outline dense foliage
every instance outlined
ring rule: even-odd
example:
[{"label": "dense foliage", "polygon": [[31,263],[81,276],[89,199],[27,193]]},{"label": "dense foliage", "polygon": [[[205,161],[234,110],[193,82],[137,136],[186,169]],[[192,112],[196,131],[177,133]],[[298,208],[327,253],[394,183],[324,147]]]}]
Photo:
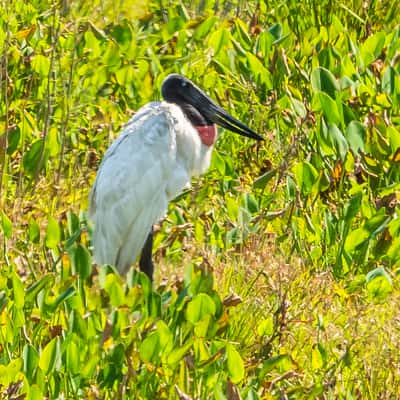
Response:
[{"label": "dense foliage", "polygon": [[[29,2],[2,0],[0,11],[0,205],[1,256],[0,261],[0,397],[17,399],[68,398],[217,399],[320,398],[396,398],[400,396],[398,315],[399,301],[400,221],[397,214],[400,182],[400,27],[397,23],[400,7],[397,1],[226,1],[59,1],[33,0]],[[111,268],[93,269],[91,257],[91,226],[86,215],[88,193],[103,153],[131,115],[142,105],[158,98],[161,81],[172,71],[187,75],[227,109],[267,139],[259,145],[222,131],[208,173],[171,204],[170,211],[158,230],[155,244],[158,273],[154,289],[142,274],[132,271],[126,282]]]}]

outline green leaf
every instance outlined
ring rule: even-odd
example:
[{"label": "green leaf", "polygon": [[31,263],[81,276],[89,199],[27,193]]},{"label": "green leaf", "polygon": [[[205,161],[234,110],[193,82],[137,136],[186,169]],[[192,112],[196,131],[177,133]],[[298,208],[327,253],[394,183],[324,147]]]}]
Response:
[{"label": "green leaf", "polygon": [[311,361],[312,369],[315,370],[321,369],[323,367],[324,363],[322,355],[318,346],[314,346],[311,353]]},{"label": "green leaf", "polygon": [[275,40],[279,40],[281,38],[282,34],[282,25],[278,23],[274,24],[267,30],[273,36]]},{"label": "green leaf", "polygon": [[344,161],[346,157],[348,150],[348,143],[340,129],[334,124],[329,124],[328,127],[328,133],[332,140],[337,153],[341,160]]},{"label": "green leaf", "polygon": [[49,305],[51,310],[54,312],[60,304],[61,304],[71,297],[75,295],[76,291],[76,289],[75,288],[71,286],[62,292],[54,301],[54,302]]},{"label": "green leaf", "polygon": [[53,217],[49,215],[48,222],[48,223],[46,231],[45,241],[46,247],[50,248],[51,249],[55,249],[60,242],[61,238],[61,233],[58,221]]},{"label": "green leaf", "polygon": [[362,197],[362,192],[359,192],[351,198],[349,202],[346,204],[344,213],[345,221],[345,225],[349,227],[352,220],[357,214],[360,209],[361,205]]},{"label": "green leaf", "polygon": [[67,372],[73,374],[79,374],[81,368],[80,357],[80,350],[77,342],[78,341],[73,338],[70,337],[68,341],[64,344],[65,350],[65,364]]},{"label": "green leaf", "polygon": [[301,162],[296,164],[294,170],[297,182],[301,191],[304,196],[310,194],[313,186],[317,180],[318,176],[318,172],[316,170],[313,165],[308,162]]},{"label": "green leaf", "polygon": [[18,309],[22,309],[25,303],[25,295],[24,286],[19,276],[15,273],[12,274],[13,292],[14,297],[13,295],[15,305]]},{"label": "green leaf", "polygon": [[330,96],[323,92],[316,92],[313,97],[313,101],[312,103],[314,111],[322,111],[325,118],[328,123],[339,125],[341,122],[341,118],[338,107],[336,103]]},{"label": "green leaf", "polygon": [[256,189],[264,189],[270,180],[276,175],[277,171],[276,169],[271,169],[259,177],[254,181],[253,186]]},{"label": "green leaf", "polygon": [[393,284],[392,280],[390,276],[383,267],[379,267],[369,272],[366,276],[366,286],[368,294],[371,300],[381,301],[385,299],[393,290]]},{"label": "green leaf", "polygon": [[92,266],[90,254],[86,247],[79,243],[74,251],[74,265],[76,273],[83,279],[86,279],[91,276],[92,270]]},{"label": "green leaf", "polygon": [[225,167],[225,161],[223,157],[221,156],[217,150],[214,150],[212,154],[211,164],[211,168],[216,168],[221,175],[222,177],[223,175],[224,177],[226,168]]},{"label": "green leaf", "polygon": [[346,129],[346,137],[349,144],[351,150],[356,154],[360,151],[365,152],[365,147],[366,131],[364,126],[360,122],[356,121],[351,121]]},{"label": "green leaf", "polygon": [[50,286],[50,285],[53,281],[53,277],[50,275],[44,275],[44,276],[40,278],[27,288],[26,293],[26,302],[30,303],[36,299],[36,297],[40,291],[44,289],[46,286]]},{"label": "green leaf", "polygon": [[196,40],[200,40],[204,38],[209,32],[214,25],[218,20],[218,18],[214,16],[211,16],[202,22],[196,29],[192,37]]},{"label": "green leaf", "polygon": [[389,66],[385,69],[382,80],[382,91],[392,96],[395,92],[396,72],[393,67]]},{"label": "green leaf", "polygon": [[221,28],[212,33],[209,39],[209,44],[214,50],[214,54],[215,56],[230,43],[230,32],[225,28]]},{"label": "green leaf", "polygon": [[185,356],[192,346],[194,342],[190,341],[182,346],[177,347],[171,351],[167,358],[167,363],[172,366],[176,365],[177,363],[181,361],[184,356]]},{"label": "green leaf", "polygon": [[244,365],[243,361],[240,355],[233,345],[227,343],[226,349],[227,365],[228,373],[233,383],[239,383],[244,377],[245,372]]},{"label": "green leaf", "polygon": [[49,74],[50,66],[50,58],[42,55],[40,54],[36,54],[32,59],[31,63],[33,71],[34,71],[39,74],[42,79],[46,78]]},{"label": "green leaf", "polygon": [[345,248],[346,252],[350,253],[352,252],[359,246],[369,239],[370,235],[370,232],[364,228],[359,228],[350,232],[346,239],[345,244]]},{"label": "green leaf", "polygon": [[44,152],[44,144],[43,139],[39,139],[32,144],[30,149],[24,154],[23,159],[23,166],[26,173],[31,177],[35,175],[35,174],[41,166],[41,158],[45,156],[42,152]]},{"label": "green leaf", "polygon": [[112,306],[117,307],[125,303],[125,296],[121,280],[117,275],[111,273],[106,275],[105,281],[104,288],[110,298],[110,302]]},{"label": "green leaf", "polygon": [[159,354],[161,350],[160,343],[160,337],[158,331],[154,332],[151,332],[142,342],[139,347],[139,355],[142,361],[149,362],[156,362],[159,358]]},{"label": "green leaf", "polygon": [[272,315],[271,315],[264,319],[262,320],[257,327],[257,332],[259,336],[271,336],[274,332],[274,319]]},{"label": "green leaf", "polygon": [[60,347],[60,341],[58,336],[49,342],[42,351],[40,355],[39,366],[43,372],[47,375],[53,372],[56,368],[60,361],[60,354],[61,356]]},{"label": "green leaf", "polygon": [[293,364],[292,360],[290,356],[286,354],[282,354],[280,355],[274,356],[266,360],[263,364],[262,369],[261,368],[259,379],[263,379],[266,374],[275,369],[276,369],[281,373],[287,372],[288,371],[293,368]]},{"label": "green leaf", "polygon": [[334,100],[336,92],[340,90],[339,84],[336,79],[330,71],[323,67],[318,67],[312,71],[311,76],[311,83],[314,91],[324,92],[328,95]]},{"label": "green leaf", "polygon": [[5,238],[10,239],[12,235],[12,223],[11,221],[4,212],[3,210],[1,213],[1,218],[2,228]]},{"label": "green leaf", "polygon": [[203,293],[199,293],[188,303],[186,311],[186,316],[187,320],[193,324],[195,324],[199,321],[203,319],[206,315],[210,315],[214,316],[216,312],[216,307],[214,302],[207,294]]},{"label": "green leaf", "polygon": [[39,243],[40,239],[40,228],[38,224],[35,220],[31,218],[29,221],[28,230],[28,234],[30,242],[35,243]]},{"label": "green leaf", "polygon": [[25,344],[23,351],[23,370],[29,381],[32,381],[34,374],[36,368],[37,368],[39,361],[39,355],[36,349],[30,344]]},{"label": "green leaf", "polygon": [[385,32],[379,32],[369,37],[365,42],[364,42],[360,48],[360,54],[365,66],[367,66],[373,62],[380,54],[382,50],[385,43]]}]

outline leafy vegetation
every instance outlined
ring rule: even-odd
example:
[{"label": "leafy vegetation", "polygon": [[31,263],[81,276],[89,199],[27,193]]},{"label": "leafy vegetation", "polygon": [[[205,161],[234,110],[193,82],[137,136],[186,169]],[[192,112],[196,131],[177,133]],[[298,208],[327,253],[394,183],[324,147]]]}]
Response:
[{"label": "leafy vegetation", "polygon": [[[400,397],[399,314],[400,221],[398,217],[400,180],[400,28],[397,23],[398,1],[225,1],[77,1],[67,2],[2,0],[0,10],[1,73],[0,78],[0,201],[1,205],[0,332],[0,397],[11,399],[74,398],[289,399],[385,399]],[[156,234],[157,277],[154,289],[143,275],[133,270],[125,281],[111,268],[94,269],[91,258],[91,226],[86,215],[88,191],[104,151],[137,108],[158,97],[161,81],[171,72],[180,72],[191,78],[234,114],[267,138],[263,144],[253,144],[222,131],[208,172],[174,202]]]}]

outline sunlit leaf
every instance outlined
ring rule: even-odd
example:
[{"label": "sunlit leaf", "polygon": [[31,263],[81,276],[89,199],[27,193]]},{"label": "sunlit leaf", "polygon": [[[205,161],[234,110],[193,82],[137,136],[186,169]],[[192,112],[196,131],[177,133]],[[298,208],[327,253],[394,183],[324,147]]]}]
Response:
[{"label": "sunlit leaf", "polygon": [[23,369],[25,374],[30,381],[33,379],[34,372],[38,365],[39,361],[39,355],[35,347],[34,348],[31,344],[27,344],[24,346],[23,353]]},{"label": "sunlit leaf", "polygon": [[187,307],[186,312],[186,316],[187,320],[193,324],[195,324],[202,319],[205,315],[215,315],[216,307],[214,302],[207,294],[203,293],[199,293],[190,301]]},{"label": "sunlit leaf", "polygon": [[391,278],[384,268],[380,267],[369,272],[366,276],[366,285],[368,294],[371,299],[379,301],[383,300],[392,292],[393,288],[393,283]]},{"label": "sunlit leaf", "polygon": [[313,165],[308,162],[300,162],[295,165],[295,175],[301,192],[305,195],[310,194],[313,186],[317,180],[318,176],[318,172],[316,170]]},{"label": "sunlit leaf", "polygon": [[39,366],[44,373],[47,374],[53,372],[60,360],[61,355],[60,348],[60,341],[59,336],[53,339],[45,346],[40,355]]},{"label": "sunlit leaf", "polygon": [[241,381],[244,377],[245,370],[244,369],[244,364],[242,359],[239,353],[232,344],[227,344],[226,348],[226,352],[228,372],[231,379],[233,383],[237,383]]},{"label": "sunlit leaf", "polygon": [[47,247],[51,249],[55,249],[60,242],[61,238],[61,233],[58,221],[54,218],[54,217],[50,216],[48,218],[48,222],[46,231],[45,242]]},{"label": "sunlit leaf", "polygon": [[360,54],[363,61],[366,66],[373,62],[377,58],[381,52],[385,42],[385,32],[378,32],[368,37],[366,41],[362,45],[360,49]]},{"label": "sunlit leaf", "polygon": [[323,67],[318,67],[312,71],[311,76],[311,83],[313,87],[314,91],[319,91],[324,92],[328,95],[334,100],[336,92],[340,90],[339,85],[336,79],[330,71]]},{"label": "sunlit leaf", "polygon": [[7,239],[10,239],[12,235],[12,223],[11,221],[4,212],[3,210],[1,213],[1,222],[2,228],[4,235]]},{"label": "sunlit leaf", "polygon": [[346,131],[346,137],[348,142],[351,149],[354,153],[358,153],[360,150],[364,152],[365,150],[365,145],[366,131],[364,126],[360,122],[356,121],[351,121],[349,125],[347,126]]}]

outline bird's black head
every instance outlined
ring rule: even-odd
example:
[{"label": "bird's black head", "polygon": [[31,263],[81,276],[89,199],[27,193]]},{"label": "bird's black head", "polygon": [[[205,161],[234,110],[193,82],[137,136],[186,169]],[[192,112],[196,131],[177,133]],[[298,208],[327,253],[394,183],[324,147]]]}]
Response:
[{"label": "bird's black head", "polygon": [[215,123],[235,133],[258,140],[264,139],[244,124],[233,117],[220,107],[198,87],[187,78],[178,74],[170,74],[163,82],[161,90],[163,98],[168,102],[174,103],[181,107],[182,110],[193,125],[210,125]]}]

